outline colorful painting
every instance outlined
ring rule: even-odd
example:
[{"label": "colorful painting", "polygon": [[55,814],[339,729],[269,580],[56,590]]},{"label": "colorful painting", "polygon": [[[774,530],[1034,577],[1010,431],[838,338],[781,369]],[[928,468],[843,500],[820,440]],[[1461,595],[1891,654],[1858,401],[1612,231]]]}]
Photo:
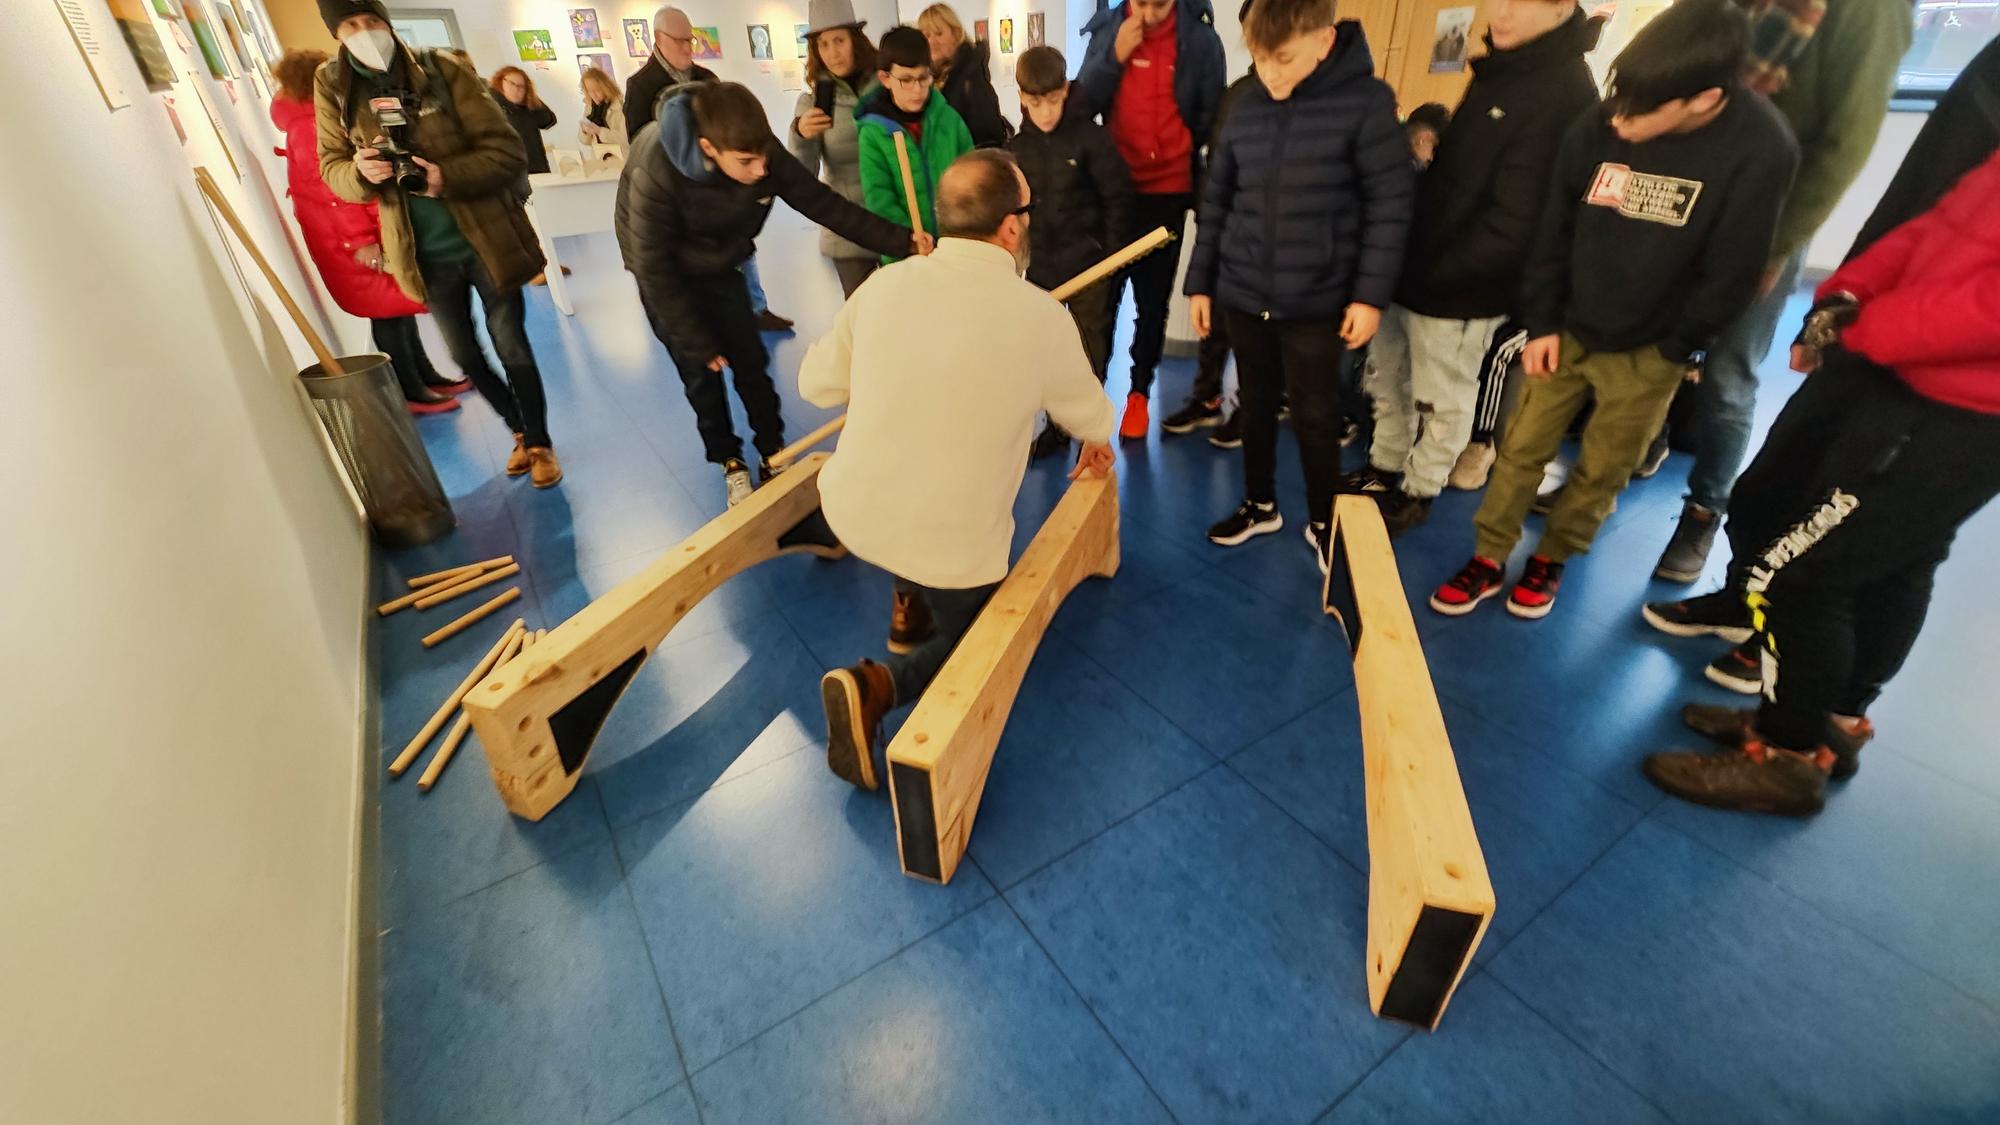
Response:
[{"label": "colorful painting", "polygon": [[245,33],[239,25],[237,14],[231,6],[222,3],[216,10],[233,55],[242,72],[246,75],[253,73],[253,67]]},{"label": "colorful painting", "polygon": [[205,10],[198,0],[182,0],[183,14],[191,35],[212,77],[218,80],[233,77],[233,73],[223,54],[221,45]]},{"label": "colorful painting", "polygon": [[973,37],[975,41],[987,41],[989,37],[989,21],[982,19],[974,21],[974,26]]},{"label": "colorful painting", "polygon": [[800,23],[794,25],[795,35],[795,54],[797,58],[802,59],[806,58],[808,54],[808,38],[809,24]]},{"label": "colorful painting", "polygon": [[999,21],[999,53],[1003,55],[1010,55],[1014,53],[1014,21],[1010,18],[1006,18]]},{"label": "colorful painting", "polygon": [[698,60],[717,60],[723,58],[723,51],[718,27],[692,27],[694,41],[693,57]]},{"label": "colorful painting", "polygon": [[154,92],[168,90],[174,81],[174,72],[163,43],[140,0],[109,0],[108,8],[132,54],[148,90]]},{"label": "colorful painting", "polygon": [[551,33],[546,29],[517,30],[512,31],[519,58],[524,61],[552,61],[558,57],[553,45]]},{"label": "colorful painting", "polygon": [[648,57],[651,53],[653,36],[650,24],[646,19],[624,19],[622,23],[629,57],[640,58]]},{"label": "colorful painting", "polygon": [[613,68],[612,56],[605,52],[594,52],[590,53],[579,53],[576,58],[580,72],[594,68],[615,79],[616,74]]},{"label": "colorful painting", "polygon": [[1029,12],[1026,17],[1026,43],[1029,48],[1045,45],[1045,14],[1041,12]]},{"label": "colorful painting", "polygon": [[597,15],[594,9],[570,9],[568,13],[575,45],[580,48],[602,47],[604,45],[599,27]]},{"label": "colorful painting", "polygon": [[770,31],[768,25],[748,25],[747,29],[752,60],[773,60],[773,49]]}]

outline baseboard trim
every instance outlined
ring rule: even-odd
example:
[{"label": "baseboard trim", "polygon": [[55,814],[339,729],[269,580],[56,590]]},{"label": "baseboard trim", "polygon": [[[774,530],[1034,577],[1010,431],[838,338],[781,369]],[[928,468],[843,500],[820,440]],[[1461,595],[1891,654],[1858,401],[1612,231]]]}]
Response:
[{"label": "baseboard trim", "polygon": [[[379,636],[374,617],[365,604],[357,610],[361,628],[357,754],[354,788],[356,804],[349,908],[347,1050],[343,1104],[337,1118],[343,1125],[372,1125],[382,1120],[379,919],[380,816],[379,809],[382,749],[379,670]],[[378,560],[371,536],[364,552],[364,597],[375,589]]]}]

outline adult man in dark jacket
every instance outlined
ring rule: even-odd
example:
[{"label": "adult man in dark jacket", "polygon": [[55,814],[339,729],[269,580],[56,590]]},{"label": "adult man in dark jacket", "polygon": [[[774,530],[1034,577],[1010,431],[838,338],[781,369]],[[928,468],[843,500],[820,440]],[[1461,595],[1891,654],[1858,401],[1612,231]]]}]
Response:
[{"label": "adult man in dark jacket", "polygon": [[1423,521],[1471,433],[1482,358],[1514,304],[1564,129],[1597,98],[1595,82],[1583,56],[1595,46],[1603,23],[1587,17],[1572,0],[1501,0],[1489,8],[1488,53],[1470,62],[1474,76],[1419,183],[1417,207],[1395,305],[1385,311],[1363,382],[1373,403],[1375,426],[1368,466],[1349,482],[1379,495],[1391,536]]},{"label": "adult man in dark jacket", "polygon": [[616,198],[615,227],[624,263],[635,276],[648,320],[674,361],[696,415],[708,461],[722,466],[731,506],[748,497],[753,487],[732,422],[721,373],[727,366],[752,425],[757,449],[767,459],[785,445],[779,401],[768,373],[768,354],[759,334],[741,268],[777,197],[802,215],[878,253],[928,252],[929,239],[867,213],[823,184],[779,144],[756,97],[740,84],[709,82],[668,98],[659,120],[634,136]]},{"label": "adult man in dark jacket", "polygon": [[[1101,116],[1130,168],[1137,197],[1134,229],[1147,230],[1163,226],[1177,235],[1183,232],[1200,174],[1200,148],[1211,135],[1226,80],[1226,62],[1209,0],[1131,0],[1097,14],[1084,27],[1090,39],[1076,80],[1088,112]],[[1109,297],[1115,310],[1129,277],[1138,313],[1132,348],[1131,392],[1119,434],[1125,438],[1143,438],[1149,426],[1149,393],[1163,348],[1168,307],[1178,262],[1173,255],[1154,254],[1138,261],[1113,284]]]},{"label": "adult man in dark jacket", "polygon": [[625,111],[628,137],[635,137],[643,127],[656,119],[662,96],[676,86],[719,81],[713,72],[693,60],[694,37],[690,18],[680,9],[670,5],[660,7],[652,18],[654,50],[646,64],[631,76],[626,87]]}]

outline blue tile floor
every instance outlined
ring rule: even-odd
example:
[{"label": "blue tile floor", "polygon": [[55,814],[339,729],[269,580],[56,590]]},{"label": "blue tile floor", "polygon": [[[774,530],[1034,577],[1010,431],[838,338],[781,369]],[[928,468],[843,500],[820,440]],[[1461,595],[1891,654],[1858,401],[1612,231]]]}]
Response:
[{"label": "blue tile floor", "polygon": [[[1875,714],[1882,733],[1862,772],[1815,821],[1719,814],[1661,799],[1636,770],[1644,751],[1688,742],[1673,713],[1685,698],[1725,699],[1699,677],[1712,646],[1654,635],[1636,616],[1677,511],[1686,457],[1631,490],[1544,623],[1488,612],[1455,621],[1416,611],[1501,905],[1477,962],[1436,1034],[1378,1021],[1367,1010],[1363,969],[1367,860],[1355,696],[1341,638],[1317,611],[1318,575],[1294,532],[1225,553],[1200,536],[1239,496],[1239,461],[1196,438],[1154,436],[1122,452],[1123,570],[1068,602],[1030,669],[986,790],[968,861],[945,889],[900,875],[887,799],[845,787],[824,770],[817,674],[881,650],[889,583],[859,561],[781,560],[734,580],[680,624],[612,715],[573,797],[536,825],[507,814],[470,747],[431,795],[385,781],[379,799],[383,1106],[393,1125],[500,1123],[1577,1121],[2000,1121],[2000,766],[1983,705],[2000,665],[1987,638],[2000,623],[1975,561],[2000,545],[2000,515],[1977,519],[1943,574],[1927,635]],[[688,407],[607,236],[565,240],[579,316],[563,317],[535,290],[529,314],[568,479],[545,493],[499,474],[510,437],[480,402],[419,425],[461,519],[449,540],[377,559],[381,592],[442,564],[510,552],[523,562],[521,613],[552,627],[722,510],[721,478],[702,459]],[[378,624],[383,754],[391,757],[512,615],[427,653],[415,643],[436,612],[396,614]],[[795,435],[826,417],[795,398],[797,363],[836,309],[837,286],[797,218],[785,215],[763,240],[763,278],[799,335],[769,338]],[[1406,585],[1419,596],[1463,561],[1476,496],[1453,492],[1399,549]],[[1019,548],[1062,493],[1059,466],[1032,469],[1018,505]],[[1184,360],[1163,370],[1158,410],[1176,406],[1193,372]],[[1285,449],[1280,487],[1289,520],[1301,516],[1295,454]],[[1765,421],[1796,381],[1771,371]]]}]

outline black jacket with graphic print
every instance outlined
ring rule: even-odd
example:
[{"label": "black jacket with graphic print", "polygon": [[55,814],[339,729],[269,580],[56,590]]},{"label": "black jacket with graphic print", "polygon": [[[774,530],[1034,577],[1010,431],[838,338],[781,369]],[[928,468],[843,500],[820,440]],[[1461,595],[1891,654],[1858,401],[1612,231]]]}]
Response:
[{"label": "black jacket with graphic print", "polygon": [[1105,128],[1091,119],[1081,97],[1072,89],[1055,131],[1043,133],[1024,112],[1020,130],[1007,144],[1029,184],[1034,205],[1027,281],[1051,289],[1071,279],[1144,231],[1132,231],[1134,196],[1129,171]]},{"label": "black jacket with graphic print", "polygon": [[1570,127],[1559,150],[1537,239],[1523,284],[1520,318],[1533,337],[1569,330],[1592,352],[1621,352],[1652,345],[1679,363],[1703,351],[1751,302],[1769,259],[1777,221],[1798,162],[1798,148],[1783,118],[1760,96],[1737,89],[1719,116],[1701,128],[1636,144],[1620,140],[1601,107],[1586,109]]}]

